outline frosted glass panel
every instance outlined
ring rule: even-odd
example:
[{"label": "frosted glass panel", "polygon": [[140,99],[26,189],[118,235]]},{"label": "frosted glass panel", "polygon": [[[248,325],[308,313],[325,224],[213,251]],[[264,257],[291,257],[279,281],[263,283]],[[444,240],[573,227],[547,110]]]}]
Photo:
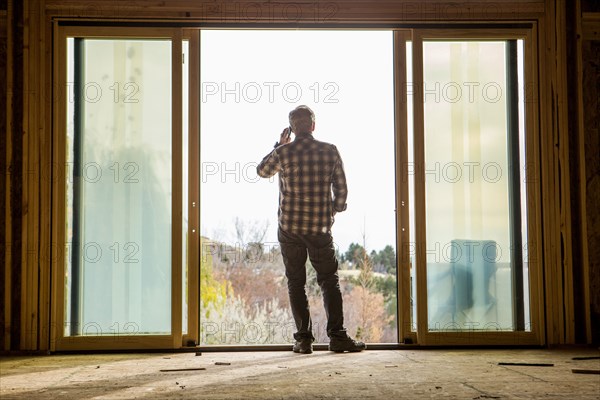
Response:
[{"label": "frosted glass panel", "polygon": [[72,179],[67,184],[68,201],[67,233],[72,252],[67,261],[66,292],[66,335],[171,334],[171,217],[172,204],[171,93],[171,42],[166,40],[104,40],[70,39],[68,49],[69,80],[74,88],[68,109],[68,144],[69,164],[72,168]]},{"label": "frosted glass panel", "polygon": [[519,152],[511,155],[510,134],[519,142],[519,129],[510,130],[510,101],[517,101],[517,96],[510,97],[509,81],[517,78],[517,70],[510,70],[507,63],[507,42],[472,42],[425,42],[423,46],[425,126],[425,149],[428,321],[429,330],[516,330],[515,310],[523,310],[522,296],[516,296],[514,283],[527,277],[526,268],[515,262],[514,237],[517,231],[521,234],[521,226],[513,223],[515,216],[520,215],[519,200],[511,205],[512,190],[519,190],[519,181],[514,185],[511,177],[518,176],[518,171],[510,171],[512,155],[515,168],[519,168]]}]

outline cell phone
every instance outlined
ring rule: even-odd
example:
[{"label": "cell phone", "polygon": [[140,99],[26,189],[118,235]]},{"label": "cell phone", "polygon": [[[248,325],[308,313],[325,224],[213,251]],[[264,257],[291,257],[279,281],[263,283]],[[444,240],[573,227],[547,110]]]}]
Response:
[{"label": "cell phone", "polygon": [[288,128],[288,131],[285,137],[288,138],[290,138],[292,132],[292,128],[290,125]]}]

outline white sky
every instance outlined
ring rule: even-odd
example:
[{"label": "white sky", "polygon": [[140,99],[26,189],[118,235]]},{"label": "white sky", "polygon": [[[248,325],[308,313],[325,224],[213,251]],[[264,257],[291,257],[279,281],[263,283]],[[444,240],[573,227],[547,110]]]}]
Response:
[{"label": "white sky", "polygon": [[201,198],[201,233],[211,238],[230,241],[235,239],[233,221],[236,216],[245,221],[269,221],[268,242],[276,242],[278,192],[277,179],[266,180],[256,177],[255,166],[272,148],[280,133],[288,125],[287,116],[290,110],[301,104],[309,105],[316,114],[315,138],[336,144],[343,158],[349,186],[348,211],[337,215],[333,230],[334,240],[341,251],[345,251],[351,242],[362,242],[362,232],[366,231],[366,245],[369,250],[380,250],[386,245],[395,243],[395,202],[393,118],[393,52],[391,31],[201,31],[201,159],[202,167]]}]

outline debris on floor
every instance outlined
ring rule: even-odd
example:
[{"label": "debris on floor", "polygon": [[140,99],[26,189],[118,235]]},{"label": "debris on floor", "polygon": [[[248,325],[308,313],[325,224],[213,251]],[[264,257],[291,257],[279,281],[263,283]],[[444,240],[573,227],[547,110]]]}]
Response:
[{"label": "debris on floor", "polygon": [[581,374],[596,374],[600,375],[600,370],[596,369],[571,369],[572,373]]},{"label": "debris on floor", "polygon": [[206,370],[206,368],[202,367],[198,367],[200,368],[183,368],[165,369],[161,369],[160,372],[174,372],[189,371],[193,371]]},{"label": "debris on floor", "polygon": [[[290,351],[211,353],[195,359],[196,348],[188,353],[162,353],[145,352],[126,354],[98,354],[0,357],[0,399],[78,400],[84,398],[194,399],[199,400],[232,399],[261,400],[266,398],[323,399],[391,399],[430,400],[434,397],[472,400],[509,399],[598,399],[600,361],[573,361],[573,357],[596,357],[600,352],[579,347],[552,349],[438,349],[416,350],[373,350],[366,353],[348,354],[342,358],[318,351],[314,356],[298,358]],[[525,366],[498,366],[498,362],[553,363],[553,368]],[[231,362],[231,367],[215,366],[215,362]]]},{"label": "debris on floor", "polygon": [[555,365],[552,363],[536,363],[516,362],[499,362],[498,365],[505,366],[524,366],[545,367],[552,367]]}]

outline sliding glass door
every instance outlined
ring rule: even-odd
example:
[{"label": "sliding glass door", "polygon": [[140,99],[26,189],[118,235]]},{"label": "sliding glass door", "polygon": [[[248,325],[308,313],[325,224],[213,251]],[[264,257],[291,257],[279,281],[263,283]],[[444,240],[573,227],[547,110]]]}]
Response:
[{"label": "sliding glass door", "polygon": [[105,347],[118,348],[171,347],[179,345],[181,336],[181,195],[181,97],[181,39],[172,30],[103,30],[64,29],[58,45],[64,64],[60,66],[58,80],[64,85],[66,97],[59,120],[57,155],[65,161],[64,186],[58,191],[66,205],[61,219],[65,222],[57,231],[58,239],[65,241],[60,267],[65,281],[56,280],[56,291],[62,294],[63,307],[57,307],[57,320],[63,322],[55,337],[57,349]]},{"label": "sliding glass door", "polygon": [[537,307],[537,291],[530,278],[538,275],[535,250],[536,236],[530,233],[533,216],[529,216],[529,209],[536,192],[525,167],[534,153],[527,145],[528,130],[534,126],[524,117],[531,114],[531,105],[525,102],[525,77],[531,78],[530,69],[525,68],[525,33],[519,36],[495,32],[474,33],[453,38],[438,32],[419,32],[414,40],[413,67],[415,73],[414,152],[415,199],[418,331],[419,342],[475,344],[494,343],[538,343],[540,325],[532,306]]}]

